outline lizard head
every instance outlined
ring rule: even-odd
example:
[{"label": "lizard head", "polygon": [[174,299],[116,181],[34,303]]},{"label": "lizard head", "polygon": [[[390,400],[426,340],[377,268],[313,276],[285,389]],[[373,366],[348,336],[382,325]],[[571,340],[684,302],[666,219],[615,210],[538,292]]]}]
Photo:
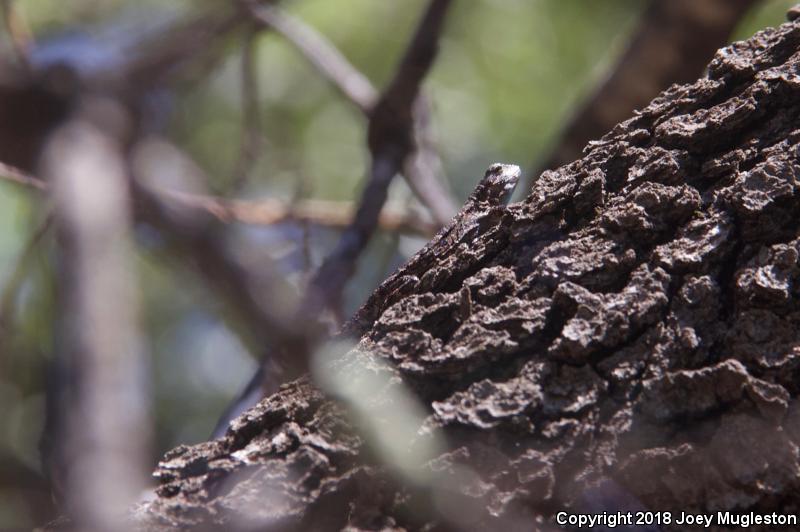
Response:
[{"label": "lizard head", "polygon": [[480,183],[476,189],[476,200],[489,203],[494,205],[498,205],[507,203],[520,178],[521,172],[520,167],[516,165],[495,163],[489,167]]}]

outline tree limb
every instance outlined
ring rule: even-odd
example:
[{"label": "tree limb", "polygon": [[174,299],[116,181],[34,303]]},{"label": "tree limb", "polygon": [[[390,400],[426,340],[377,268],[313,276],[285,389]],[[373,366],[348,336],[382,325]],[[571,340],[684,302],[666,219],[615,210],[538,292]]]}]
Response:
[{"label": "tree limb", "polygon": [[432,65],[437,51],[438,41],[451,0],[431,0],[427,10],[420,23],[392,80],[371,112],[368,133],[368,144],[372,158],[369,176],[361,197],[358,210],[352,223],[343,233],[337,246],[320,267],[312,279],[300,308],[302,314],[315,315],[324,309],[338,306],[343,288],[355,269],[355,264],[373,232],[380,212],[386,200],[388,187],[392,179],[402,168],[407,158],[414,151],[413,116],[413,107],[419,93],[422,81]]}]

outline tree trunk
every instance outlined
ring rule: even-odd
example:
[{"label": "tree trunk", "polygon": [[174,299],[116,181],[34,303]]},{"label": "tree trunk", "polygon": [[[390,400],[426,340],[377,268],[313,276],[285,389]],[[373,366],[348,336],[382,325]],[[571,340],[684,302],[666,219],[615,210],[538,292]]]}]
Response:
[{"label": "tree trunk", "polygon": [[[711,530],[719,529],[722,512],[798,514],[800,502],[800,325],[800,23],[790,22],[718,52],[705,77],[690,85],[674,86],[586,150],[584,158],[542,175],[523,202],[487,210],[408,290],[378,291],[346,329],[361,339],[319,374],[323,380],[346,379],[360,395],[348,397],[344,387],[329,386],[324,394],[307,377],[289,384],[235,421],[223,439],[170,451],[158,468],[158,495],[136,512],[139,524],[155,529],[183,526],[240,529],[558,529],[556,517],[604,512],[666,511],[640,530],[678,530],[681,511],[712,515]],[[388,466],[388,447],[401,441],[407,461]],[[422,417],[406,416],[408,389],[419,399]],[[418,422],[409,433],[394,430],[402,418]],[[383,378],[371,393],[359,385]]]}]

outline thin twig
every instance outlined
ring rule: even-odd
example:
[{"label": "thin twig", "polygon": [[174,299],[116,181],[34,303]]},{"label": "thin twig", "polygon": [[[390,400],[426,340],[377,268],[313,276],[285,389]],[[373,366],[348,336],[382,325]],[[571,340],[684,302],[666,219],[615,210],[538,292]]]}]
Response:
[{"label": "thin twig", "polygon": [[265,25],[272,28],[296,46],[301,53],[348,99],[366,113],[372,109],[378,97],[378,92],[364,75],[349,63],[336,47],[320,34],[298,19],[292,17],[273,6],[244,2],[245,7],[256,20]]},{"label": "thin twig", "polygon": [[300,309],[303,314],[316,315],[324,309],[338,307],[344,286],[355,269],[356,262],[372,234],[387,196],[388,187],[392,179],[402,168],[407,158],[414,151],[414,132],[413,107],[419,93],[421,84],[433,63],[438,47],[438,41],[451,0],[432,0],[427,9],[391,82],[370,114],[368,143],[372,159],[368,181],[363,191],[355,217],[351,225],[344,231],[336,248],[325,260],[312,279]]}]

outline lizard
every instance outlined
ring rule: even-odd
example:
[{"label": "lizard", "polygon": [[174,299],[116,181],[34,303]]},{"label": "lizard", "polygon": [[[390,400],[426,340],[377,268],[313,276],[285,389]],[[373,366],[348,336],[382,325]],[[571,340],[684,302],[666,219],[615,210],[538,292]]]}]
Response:
[{"label": "lizard", "polygon": [[[505,207],[520,177],[520,169],[517,165],[492,164],[456,216],[404,265],[382,283],[338,333],[338,337],[360,337],[380,316],[384,310],[404,297],[413,293],[418,288],[425,273],[429,271],[439,258],[445,256],[461,243],[462,238],[483,218],[493,210]],[[280,368],[271,366],[267,367],[263,362],[240,396],[232,403],[221,417],[212,434],[212,438],[222,437],[231,420],[253,405],[265,395],[265,381],[275,385],[281,380],[273,376],[280,373]]]},{"label": "lizard", "polygon": [[454,218],[444,227],[417,253],[379,286],[340,331],[340,336],[360,337],[365,333],[387,308],[407,295],[413,294],[420,285],[423,277],[441,257],[445,256],[461,243],[462,238],[487,214],[494,209],[504,209],[510,198],[519,180],[521,173],[519,167],[515,165],[495,163],[488,168],[483,177]]}]

